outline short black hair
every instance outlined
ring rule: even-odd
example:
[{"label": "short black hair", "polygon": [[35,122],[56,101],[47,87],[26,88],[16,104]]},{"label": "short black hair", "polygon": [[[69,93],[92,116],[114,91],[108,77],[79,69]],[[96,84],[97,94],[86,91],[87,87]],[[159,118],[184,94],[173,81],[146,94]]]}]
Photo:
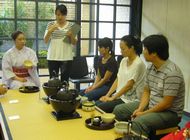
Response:
[{"label": "short black hair", "polygon": [[56,8],[55,13],[55,15],[57,11],[60,11],[62,15],[66,16],[67,14],[67,7],[65,5],[61,4],[62,5],[58,5]]},{"label": "short black hair", "polygon": [[109,50],[113,56],[114,54],[114,53],[112,49],[113,47],[113,43],[110,38],[106,37],[104,37],[104,38],[99,40],[98,42],[98,46],[101,48],[109,48]]},{"label": "short black hair", "polygon": [[11,34],[11,38],[15,41],[17,37],[21,34],[25,34],[21,31],[16,31]]},{"label": "short black hair", "polygon": [[169,44],[167,39],[164,35],[160,35],[156,34],[157,35],[151,35],[147,37],[143,40],[143,44],[146,49],[147,49],[150,54],[152,53],[156,53],[160,59],[165,60],[167,60],[169,57]]},{"label": "short black hair", "polygon": [[140,55],[142,52],[142,43],[139,37],[131,35],[126,35],[122,37],[121,40],[122,41],[124,41],[126,45],[130,48],[132,48],[133,47],[136,53],[136,54],[140,56]]}]

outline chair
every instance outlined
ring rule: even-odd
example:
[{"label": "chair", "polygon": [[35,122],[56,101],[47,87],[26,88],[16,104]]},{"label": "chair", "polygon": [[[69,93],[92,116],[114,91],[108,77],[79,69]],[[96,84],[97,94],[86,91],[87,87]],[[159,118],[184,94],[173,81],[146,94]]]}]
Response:
[{"label": "chair", "polygon": [[93,83],[95,79],[95,71],[96,70],[92,69],[89,71],[86,59],[86,57],[75,57],[72,64],[72,67],[70,75],[70,82],[71,82],[75,84],[75,88],[80,91],[80,84],[83,83]]},{"label": "chair", "polygon": [[178,130],[179,129],[178,126],[174,126],[176,127],[172,127],[163,129],[156,130],[156,131],[151,133],[150,138],[150,140],[159,140],[166,135],[172,132],[174,132]]}]

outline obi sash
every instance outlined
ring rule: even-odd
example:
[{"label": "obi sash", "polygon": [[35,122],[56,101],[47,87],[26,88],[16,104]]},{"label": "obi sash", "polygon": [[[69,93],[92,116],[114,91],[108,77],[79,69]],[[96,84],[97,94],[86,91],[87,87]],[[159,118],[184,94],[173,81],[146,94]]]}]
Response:
[{"label": "obi sash", "polygon": [[22,78],[27,77],[29,76],[28,69],[24,68],[12,67],[13,71],[15,75]]}]

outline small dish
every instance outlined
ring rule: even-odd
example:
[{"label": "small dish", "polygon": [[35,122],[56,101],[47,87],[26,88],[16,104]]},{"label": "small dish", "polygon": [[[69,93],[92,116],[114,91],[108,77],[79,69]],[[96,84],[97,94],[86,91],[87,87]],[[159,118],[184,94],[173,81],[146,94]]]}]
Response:
[{"label": "small dish", "polygon": [[104,123],[112,123],[113,122],[115,118],[115,114],[111,113],[105,113],[101,115],[101,118]]},{"label": "small dish", "polygon": [[33,65],[32,61],[28,60],[25,60],[24,62],[24,66],[27,67],[32,67]]},{"label": "small dish", "polygon": [[129,130],[129,123],[127,122],[122,121],[115,123],[115,128],[114,128],[116,133],[119,134],[127,134]]},{"label": "small dish", "polygon": [[22,86],[24,87],[20,87],[19,90],[20,92],[25,93],[34,93],[39,91],[39,87],[35,86]]},{"label": "small dish", "polygon": [[115,121],[111,123],[105,123],[102,121],[100,116],[98,116],[94,117],[95,118],[99,118],[100,119],[100,123],[98,123],[98,125],[92,121],[93,118],[90,118],[85,120],[85,123],[86,127],[91,128],[89,129],[100,130],[105,130],[112,129],[114,126]]},{"label": "small dish", "polygon": [[82,110],[87,111],[88,112],[96,110],[95,109],[95,102],[93,101],[85,101],[83,102],[82,103]]}]

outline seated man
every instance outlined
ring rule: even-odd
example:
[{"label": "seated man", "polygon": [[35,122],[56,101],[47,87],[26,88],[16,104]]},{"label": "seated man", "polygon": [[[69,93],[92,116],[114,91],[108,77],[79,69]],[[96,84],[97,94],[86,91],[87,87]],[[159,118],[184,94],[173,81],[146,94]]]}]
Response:
[{"label": "seated man", "polygon": [[0,95],[2,95],[6,93],[7,92],[7,88],[3,85],[0,85]]},{"label": "seated man", "polygon": [[[148,137],[150,132],[158,129],[162,129],[170,127],[177,126],[178,124],[184,108],[185,86],[183,75],[181,71],[178,66],[168,59],[169,55],[169,47],[167,39],[162,35],[151,35],[144,39],[143,43],[144,45],[144,49],[143,53],[146,60],[147,61],[152,63],[147,69],[145,80],[145,85],[144,89],[139,106],[135,110],[132,114],[128,109],[120,111],[122,107],[118,107],[113,111],[117,114],[120,114],[121,118],[123,119],[126,113],[126,117],[130,116],[131,114],[134,119],[132,127],[133,131],[138,132],[136,133],[142,134]],[[133,103],[130,103],[130,109],[133,105]]]}]

